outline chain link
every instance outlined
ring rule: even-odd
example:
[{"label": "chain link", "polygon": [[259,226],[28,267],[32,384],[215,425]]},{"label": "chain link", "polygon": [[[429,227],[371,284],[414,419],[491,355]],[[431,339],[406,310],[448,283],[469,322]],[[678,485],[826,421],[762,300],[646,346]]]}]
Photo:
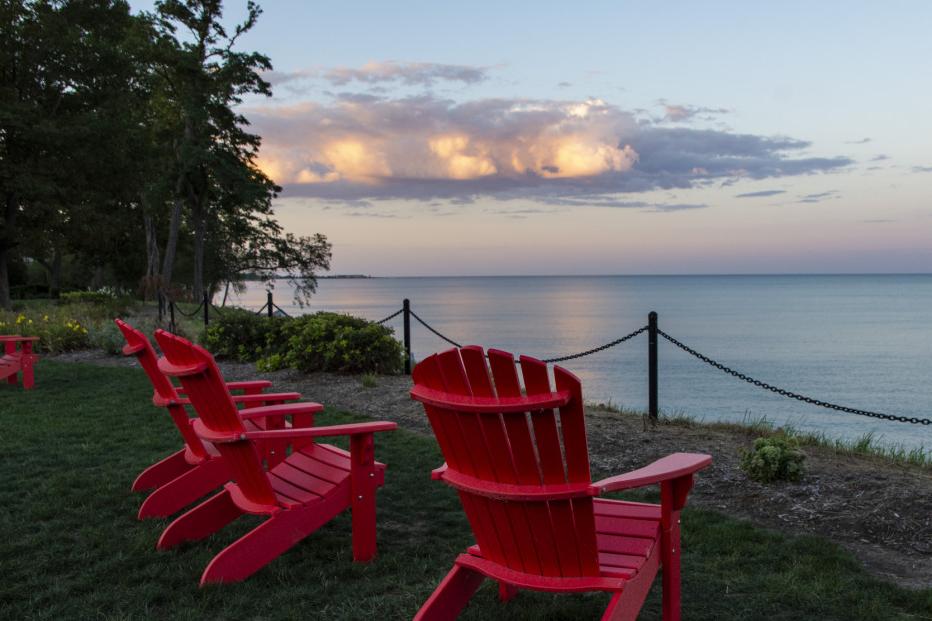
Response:
[{"label": "chain link", "polygon": [[645,326],[625,336],[598,347],[575,354],[542,360],[542,362],[549,363],[553,363],[576,359],[605,350],[629,340],[648,330],[648,326]]},{"label": "chain link", "polygon": [[402,313],[404,309],[402,308],[390,315],[379,321],[375,322],[377,324],[383,324],[388,321],[396,317]]},{"label": "chain link", "polygon": [[195,310],[190,313],[187,313],[181,309],[177,302],[172,301],[176,310],[182,315],[189,318],[194,317],[198,314],[201,310],[203,306],[203,301],[199,304]]},{"label": "chain link", "polygon": [[658,329],[657,333],[677,347],[706,363],[720,370],[741,380],[779,395],[821,407],[837,411],[892,421],[916,424],[928,425],[932,424],[932,420],[913,417],[899,416],[842,406],[798,394],[766,383],[734,370],[698,352],[662,331]]},{"label": "chain link", "polygon": [[457,348],[461,348],[463,346],[442,334],[428,324],[423,320],[413,311],[409,311],[411,316],[415,318],[420,324],[426,328],[431,332],[443,340]]}]

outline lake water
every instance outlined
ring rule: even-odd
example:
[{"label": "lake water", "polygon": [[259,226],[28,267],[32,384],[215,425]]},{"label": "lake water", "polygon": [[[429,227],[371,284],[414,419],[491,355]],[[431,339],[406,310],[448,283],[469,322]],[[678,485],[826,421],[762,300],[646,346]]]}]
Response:
[{"label": "lake water", "polygon": [[[410,299],[413,311],[437,329],[462,344],[478,344],[547,359],[593,348],[646,325],[648,311],[657,310],[661,329],[702,353],[755,378],[815,398],[852,407],[920,418],[932,418],[932,275],[876,275],[790,276],[431,277],[321,280],[312,304],[303,310],[293,304],[290,287],[280,280],[275,289],[275,303],[291,314],[321,310],[345,312],[376,321],[399,309],[404,298]],[[683,413],[707,420],[740,421],[746,417],[761,417],[850,440],[871,431],[885,443],[932,448],[932,426],[911,425],[834,412],[772,394],[728,376],[659,339],[660,410]],[[647,401],[647,339],[645,333],[619,346],[563,364],[582,378],[585,399],[645,409]],[[449,346],[413,321],[412,349],[416,360]],[[234,302],[257,310],[265,301],[265,285],[253,282]],[[401,317],[388,323],[401,336]]]}]

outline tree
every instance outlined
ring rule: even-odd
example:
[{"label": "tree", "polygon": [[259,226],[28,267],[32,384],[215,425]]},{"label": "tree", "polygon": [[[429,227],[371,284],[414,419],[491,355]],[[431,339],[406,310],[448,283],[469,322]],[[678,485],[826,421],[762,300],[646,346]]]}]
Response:
[{"label": "tree", "polygon": [[[245,131],[246,119],[232,109],[247,94],[271,95],[269,84],[261,78],[259,71],[272,69],[268,57],[255,52],[240,52],[233,49],[240,36],[252,28],[262,11],[252,0],[247,5],[247,19],[228,34],[222,23],[222,0],[162,0],[156,4],[158,22],[164,43],[165,61],[161,71],[179,109],[183,127],[176,150],[175,194],[161,277],[167,284],[172,278],[183,213],[183,205],[187,205],[194,238],[193,296],[199,300],[205,289],[205,255],[209,224],[217,219],[212,212],[218,208],[216,185],[219,179],[233,175],[239,178],[241,191],[247,194],[259,192],[271,197],[274,193],[274,184],[254,165],[261,138]],[[180,40],[175,36],[179,25],[185,29],[190,40]]]},{"label": "tree", "polygon": [[13,251],[29,256],[48,268],[52,291],[58,288],[63,258],[66,253],[80,253],[85,262],[97,266],[123,252],[118,239],[128,231],[126,220],[112,215],[131,202],[138,175],[134,173],[134,156],[144,145],[134,113],[145,96],[141,86],[146,69],[137,62],[139,46],[151,36],[144,23],[130,14],[128,4],[121,0],[23,0],[3,3],[0,85],[0,188],[5,208],[0,229],[0,306],[10,307],[9,281],[6,267]]}]

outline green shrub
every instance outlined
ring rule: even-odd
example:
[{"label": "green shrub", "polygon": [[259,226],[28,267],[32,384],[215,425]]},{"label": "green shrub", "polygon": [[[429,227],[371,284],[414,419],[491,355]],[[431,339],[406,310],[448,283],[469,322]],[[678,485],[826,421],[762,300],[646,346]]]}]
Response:
[{"label": "green shrub", "polygon": [[401,346],[394,337],[391,329],[356,317],[334,313],[321,312],[296,318],[284,324],[283,334],[288,339],[284,362],[286,366],[306,372],[317,371],[328,371],[344,373],[372,373],[391,374],[400,372],[403,361]]},{"label": "green shrub", "polygon": [[800,450],[798,441],[794,438],[783,436],[757,437],[751,450],[743,452],[740,467],[751,479],[764,483],[776,481],[799,481],[804,473],[804,464],[805,454]]},{"label": "green shrub", "polygon": [[108,291],[73,291],[60,293],[60,303],[65,304],[81,303],[98,304],[107,304],[112,302],[117,298],[114,294]]},{"label": "green shrub", "polygon": [[402,349],[390,328],[348,315],[324,312],[292,318],[270,318],[247,311],[227,309],[206,330],[204,343],[215,355],[242,361],[256,361],[259,370],[270,371],[286,368],[294,368],[304,372],[323,371],[343,373],[375,373],[388,374],[401,372],[403,364]]},{"label": "green shrub", "polygon": [[286,319],[277,317],[269,318],[244,309],[227,308],[220,312],[215,312],[204,334],[203,343],[215,356],[229,358],[242,362],[252,362],[279,350],[279,340],[280,324]]},{"label": "green shrub", "polygon": [[118,295],[114,292],[106,289],[95,291],[75,291],[62,293],[58,301],[58,305],[66,309],[69,313],[89,319],[104,321],[109,321],[116,317],[126,316],[129,310],[136,302],[130,297]]}]

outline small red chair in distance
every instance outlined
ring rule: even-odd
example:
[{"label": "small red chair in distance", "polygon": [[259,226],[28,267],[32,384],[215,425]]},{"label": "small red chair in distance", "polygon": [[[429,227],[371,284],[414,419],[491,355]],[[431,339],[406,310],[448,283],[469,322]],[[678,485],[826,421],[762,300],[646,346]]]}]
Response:
[{"label": "small red chair in distance", "polygon": [[[148,338],[142,332],[117,318],[115,322],[128,344],[122,350],[125,356],[135,355],[153,385],[153,405],[166,408],[184,441],[185,447],[147,468],[136,478],[132,486],[133,491],[154,490],[140,506],[138,519],[170,516],[222,486],[232,478],[230,470],[219,458],[219,451],[209,443],[201,441],[192,428],[193,421],[186,412],[187,399],[179,395],[179,390],[158,369],[158,358]],[[273,405],[300,399],[300,393],[261,393],[272,384],[267,380],[226,383],[227,390],[242,390],[245,394],[233,395],[233,400],[247,408],[253,405]],[[285,447],[277,447],[275,451],[268,451],[267,459],[275,463],[284,458]],[[256,430],[264,428],[263,421],[248,420],[245,424],[248,428]],[[297,426],[311,426],[313,419],[302,420],[300,414],[293,423]]]},{"label": "small red chair in distance", "polygon": [[[354,561],[369,561],[376,553],[376,491],[384,482],[385,465],[374,461],[374,433],[396,429],[394,422],[372,422],[296,429],[249,430],[244,422],[255,418],[302,414],[312,416],[324,408],[316,403],[294,403],[238,410],[209,351],[160,329],[155,336],[164,356],[157,365],[165,375],[179,379],[198,415],[192,426],[199,437],[217,447],[232,473],[235,482],[227,484],[223,491],[180,516],[168,526],[158,542],[158,549],[166,549],[185,541],[205,538],[243,514],[263,515],[269,518],[218,554],[207,566],[200,584],[242,581],[349,507],[352,511],[352,540]],[[261,459],[264,443],[292,441],[293,451],[280,463],[265,471]],[[314,442],[315,437],[349,436],[350,451]]]},{"label": "small red chair in distance", "polygon": [[[665,621],[680,620],[680,515],[696,472],[712,463],[709,455],[676,453],[641,469],[597,482],[591,482],[580,380],[561,367],[553,367],[556,389],[552,390],[545,363],[522,355],[520,362],[526,395],[522,390],[512,353],[489,349],[488,363],[481,347],[471,346],[432,355],[415,367],[412,397],[423,404],[446,463],[432,475],[457,490],[477,543],[456,559],[456,563],[415,617],[420,620],[454,620],[486,577],[498,581],[501,599],[508,601],[520,589],[562,593],[600,591],[612,593],[602,620],[635,620],[659,568],[663,567],[663,617]],[[660,483],[660,505],[595,498],[603,493],[646,486]]]},{"label": "small red chair in distance", "polygon": [[0,342],[3,346],[3,354],[0,358],[0,379],[6,379],[8,384],[15,385],[20,374],[24,391],[34,388],[34,365],[38,358],[33,352],[33,344],[38,341],[40,337],[29,337],[17,335],[0,335]]}]

